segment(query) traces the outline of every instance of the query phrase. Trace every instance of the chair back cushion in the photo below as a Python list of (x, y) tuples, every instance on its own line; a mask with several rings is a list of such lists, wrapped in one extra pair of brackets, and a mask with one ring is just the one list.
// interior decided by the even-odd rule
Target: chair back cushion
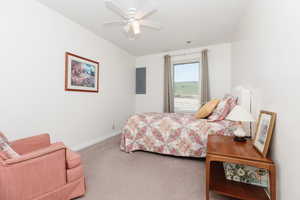
[(10, 145), (7, 139), (4, 134), (0, 132), (0, 156), (3, 160), (7, 160), (7, 159), (20, 157), (20, 155), (10, 147)]

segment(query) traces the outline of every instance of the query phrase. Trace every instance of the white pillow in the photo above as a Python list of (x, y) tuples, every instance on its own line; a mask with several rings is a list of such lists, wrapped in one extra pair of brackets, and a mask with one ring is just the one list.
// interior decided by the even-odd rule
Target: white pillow
[(1, 151), (5, 154), (8, 159), (12, 158), (16, 158), (21, 156), (11, 148), (6, 137), (0, 132), (0, 151)]

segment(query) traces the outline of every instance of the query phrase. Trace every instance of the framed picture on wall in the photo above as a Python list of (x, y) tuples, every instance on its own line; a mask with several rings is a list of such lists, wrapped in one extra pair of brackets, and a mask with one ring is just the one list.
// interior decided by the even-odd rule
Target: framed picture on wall
[(90, 92), (98, 92), (99, 90), (99, 62), (89, 59), (67, 52), (66, 51), (65, 58), (65, 90), (68, 91)]
[(256, 134), (253, 143), (254, 147), (265, 157), (266, 157), (268, 152), (270, 143), (274, 128), (275, 124), (276, 117), (276, 113), (265, 111), (261, 111), (259, 117), (258, 124), (257, 122)]

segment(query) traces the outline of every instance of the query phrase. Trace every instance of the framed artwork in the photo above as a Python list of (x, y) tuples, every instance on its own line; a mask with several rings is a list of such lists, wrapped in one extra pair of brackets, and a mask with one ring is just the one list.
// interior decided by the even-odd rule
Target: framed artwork
[(98, 62), (85, 58), (79, 56), (68, 52), (66, 52), (65, 59), (65, 90), (68, 91), (90, 92), (96, 92), (96, 94), (99, 90), (99, 62)]
[(268, 152), (270, 143), (274, 128), (275, 124), (276, 117), (276, 113), (265, 111), (261, 111), (259, 117), (258, 124), (257, 122), (256, 134), (253, 143), (254, 147), (265, 157), (266, 157)]

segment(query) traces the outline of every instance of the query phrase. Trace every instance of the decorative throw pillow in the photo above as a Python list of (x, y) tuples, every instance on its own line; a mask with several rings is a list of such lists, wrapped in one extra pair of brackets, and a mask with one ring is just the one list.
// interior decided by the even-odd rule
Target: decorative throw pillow
[(230, 112), (237, 104), (238, 99), (232, 95), (230, 94), (226, 94), (223, 99), (227, 99), (228, 101), (228, 103), (230, 107)]
[(219, 103), (220, 101), (219, 99), (215, 99), (213, 100), (212, 100), (207, 103), (199, 109), (195, 115), (195, 117), (199, 119), (203, 119), (207, 117), (212, 113)]
[(7, 159), (20, 157), (20, 155), (11, 148), (6, 137), (5, 137), (3, 133), (0, 132), (0, 151), (1, 151), (0, 155), (3, 159)]
[(2, 142), (8, 143), (8, 140), (2, 132), (0, 132), (0, 143), (4, 143)]
[(215, 121), (224, 120), (226, 117), (237, 104), (237, 99), (231, 95), (225, 95), (225, 96), (222, 100), (218, 105), (216, 109), (213, 111), (212, 115), (209, 116), (208, 120), (211, 121)]

